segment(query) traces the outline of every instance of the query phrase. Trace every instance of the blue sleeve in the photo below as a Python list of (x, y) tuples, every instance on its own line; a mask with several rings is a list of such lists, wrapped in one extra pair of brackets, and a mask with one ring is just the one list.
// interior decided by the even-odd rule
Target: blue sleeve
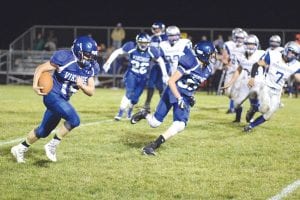
[(64, 65), (69, 61), (70, 61), (70, 59), (73, 54), (69, 54), (72, 53), (71, 51), (61, 50), (59, 51), (54, 52), (53, 56), (50, 58), (50, 62), (55, 64), (59, 66), (63, 66)]
[(179, 65), (178, 70), (183, 73), (184, 73), (184, 71), (191, 69), (197, 66), (198, 64), (197, 60), (195, 56), (192, 52), (186, 52), (188, 53), (180, 57), (179, 61)]
[(127, 53), (131, 50), (136, 48), (136, 44), (134, 42), (130, 41), (131, 42), (126, 42), (122, 47), (123, 51), (127, 52)]
[(270, 55), (268, 51), (267, 54), (266, 53), (263, 57), (263, 59), (267, 65), (270, 65)]
[(156, 59), (160, 57), (161, 55), (160, 50), (159, 49), (152, 46), (150, 46), (150, 52), (154, 55), (152, 56)]
[(300, 68), (295, 72), (296, 73), (300, 73)]

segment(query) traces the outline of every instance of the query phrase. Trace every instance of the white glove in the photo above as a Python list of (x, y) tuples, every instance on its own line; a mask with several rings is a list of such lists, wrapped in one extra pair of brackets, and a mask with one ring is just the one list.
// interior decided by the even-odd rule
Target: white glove
[(166, 75), (162, 77), (162, 80), (164, 84), (168, 85), (169, 76), (167, 75)]
[(106, 74), (110, 68), (110, 63), (106, 63), (108, 62), (104, 63), (103, 68), (105, 72)]
[(184, 101), (183, 97), (179, 97), (178, 100), (178, 104), (179, 108), (183, 109), (186, 108), (186, 105)]

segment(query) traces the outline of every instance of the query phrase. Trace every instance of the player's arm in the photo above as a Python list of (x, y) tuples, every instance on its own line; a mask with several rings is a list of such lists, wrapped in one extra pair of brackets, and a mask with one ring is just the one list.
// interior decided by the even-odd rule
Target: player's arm
[(91, 96), (94, 94), (95, 90), (95, 88), (94, 77), (89, 77), (87, 83), (88, 84), (84, 84), (84, 83), (81, 77), (77, 77), (76, 83), (77, 85), (86, 95)]
[(168, 84), (169, 76), (168, 76), (165, 63), (162, 57), (160, 57), (155, 61), (157, 61), (159, 65), (162, 72), (162, 78), (164, 83), (167, 84)]
[(225, 89), (233, 85), (234, 83), (238, 78), (242, 70), (242, 66), (241, 68), (240, 65), (233, 75), (231, 79), (227, 84), (222, 87), (222, 89)]
[(122, 48), (118, 48), (120, 49), (117, 49), (114, 51), (113, 52), (109, 57), (107, 61), (104, 63), (103, 68), (105, 72), (109, 72), (108, 71), (110, 68), (111, 64), (118, 56), (123, 54), (125, 53)]
[(181, 95), (178, 90), (176, 84), (177, 80), (178, 80), (182, 77), (182, 73), (180, 71), (176, 70), (174, 74), (169, 78), (168, 84), (174, 96), (178, 99), (182, 96)]
[(39, 95), (46, 95), (46, 93), (41, 92), (41, 89), (43, 89), (43, 87), (38, 86), (38, 81), (42, 73), (48, 71), (53, 71), (58, 67), (55, 64), (51, 63), (49, 62), (51, 61), (47, 61), (47, 62), (37, 66), (37, 68), (35, 70), (33, 80), (33, 90)]
[(250, 73), (251, 78), (249, 79), (248, 84), (249, 87), (253, 87), (255, 82), (255, 80), (254, 79), (257, 73), (258, 69), (261, 65), (261, 67), (265, 67), (267, 66), (267, 62), (266, 64), (265, 60), (259, 60), (258, 62), (254, 63), (251, 70), (251, 75)]

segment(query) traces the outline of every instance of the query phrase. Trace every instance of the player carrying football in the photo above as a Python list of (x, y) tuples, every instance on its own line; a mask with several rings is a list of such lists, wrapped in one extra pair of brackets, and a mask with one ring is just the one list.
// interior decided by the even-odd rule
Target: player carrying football
[[(71, 50), (60, 50), (55, 52), (49, 61), (38, 66), (35, 71), (33, 81), (33, 90), (39, 95), (43, 95), (43, 101), (46, 108), (42, 122), (38, 127), (30, 131), (25, 141), (11, 148), (11, 152), (16, 159), (18, 163), (25, 163), (24, 154), (32, 144), (41, 138), (46, 138), (58, 125), (61, 119), (65, 120), (61, 127), (57, 131), (53, 139), (44, 146), (47, 156), (51, 161), (56, 162), (56, 149), (62, 138), (68, 134), (71, 130), (80, 125), (80, 119), (75, 109), (69, 102), (70, 96), (80, 89), (88, 96), (92, 96), (95, 90), (94, 77), (99, 71), (99, 66), (96, 61), (97, 53), (97, 45), (94, 39), (88, 36), (81, 36), (74, 40)], [(47, 95), (40, 90), (44, 88), (38, 86), (38, 81), (41, 75), (44, 71), (49, 71), (53, 72), (53, 88)]]

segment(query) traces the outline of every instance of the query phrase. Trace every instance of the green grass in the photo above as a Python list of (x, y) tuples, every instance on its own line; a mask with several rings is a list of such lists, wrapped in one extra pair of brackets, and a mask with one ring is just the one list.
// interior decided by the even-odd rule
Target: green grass
[[(267, 199), (279, 193), (282, 189), (300, 178), (300, 145), (299, 124), (300, 100), (283, 97), (284, 108), (280, 109), (271, 120), (258, 127), (249, 135), (242, 132), (245, 121), (238, 125), (230, 123), (235, 116), (225, 114), (228, 103), (228, 98), (224, 96), (209, 96), (204, 93), (196, 93), (197, 104), (192, 108), (190, 120), (185, 130), (168, 141), (159, 148), (156, 157), (143, 156), (140, 151), (143, 146), (154, 139), (168, 128), (172, 121), (172, 111), (161, 126), (155, 129), (149, 127), (145, 120), (135, 125), (131, 125), (127, 120), (116, 122), (112, 120), (118, 109), (124, 90), (97, 89), (95, 96), (89, 98), (80, 92), (72, 97), (71, 101), (81, 117), (82, 126), (75, 129), (64, 139), (58, 148), (58, 163), (48, 162), (42, 146), (51, 139), (52, 135), (35, 143), (26, 154), (26, 164), (17, 164), (10, 153), (10, 148), (17, 143), (3, 144), (5, 142), (20, 138), (24, 138), (30, 130), (38, 125), (44, 112), (42, 97), (35, 95), (30, 86), (6, 86), (0, 85), (0, 199), (137, 199), (252, 199)], [(289, 195), (286, 199), (300, 199), (300, 188)], [(156, 92), (152, 104), (153, 109), (158, 101), (158, 96)], [(138, 107), (142, 107), (145, 97), (143, 93)], [(250, 106), (246, 102), (245, 110)]]

